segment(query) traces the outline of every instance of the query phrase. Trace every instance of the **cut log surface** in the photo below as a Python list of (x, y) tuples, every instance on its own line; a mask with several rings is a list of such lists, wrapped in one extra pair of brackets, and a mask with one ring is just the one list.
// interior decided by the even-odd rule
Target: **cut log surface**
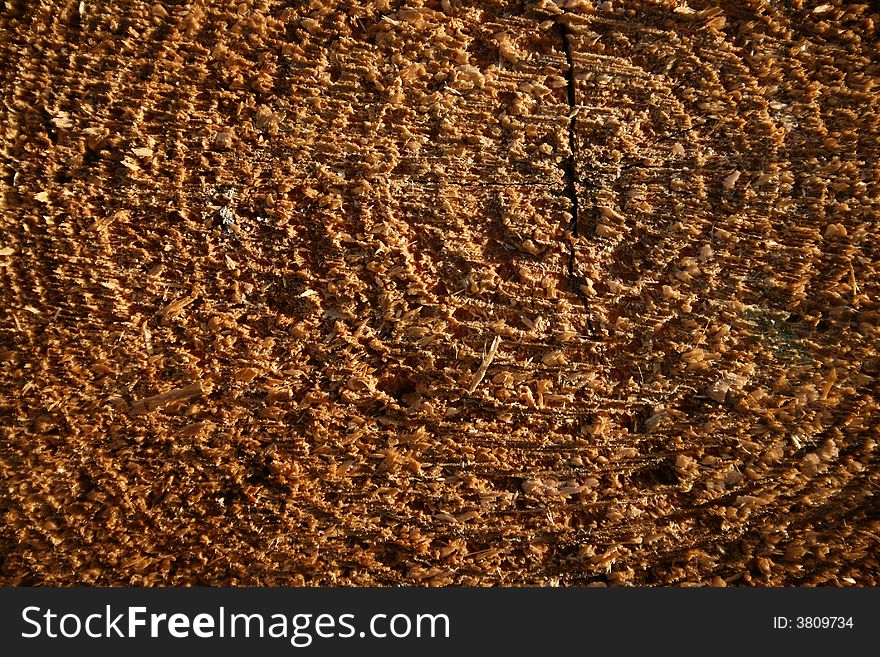
[(0, 67), (3, 180), (0, 201), (0, 585), (880, 585), (880, 354), (880, 15), (877, 4), (794, 0), (427, 1), (48, 2), (8, 2), (0, 13)]

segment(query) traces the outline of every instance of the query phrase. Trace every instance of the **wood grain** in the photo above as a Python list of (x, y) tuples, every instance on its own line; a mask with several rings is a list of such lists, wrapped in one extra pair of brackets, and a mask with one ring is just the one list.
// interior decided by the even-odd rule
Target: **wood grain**
[(507, 1), (154, 3), (127, 0), (113, 3), (10, 3), (0, 16), (3, 178), (0, 223), (0, 477), (0, 582), (9, 585), (669, 585), (877, 585), (878, 579), (877, 342), (880, 184), (877, 8), (853, 3)]

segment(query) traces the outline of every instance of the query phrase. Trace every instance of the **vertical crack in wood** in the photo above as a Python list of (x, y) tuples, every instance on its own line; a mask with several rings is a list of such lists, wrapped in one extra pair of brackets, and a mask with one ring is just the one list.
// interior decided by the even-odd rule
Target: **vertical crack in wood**
[[(573, 54), (571, 48), (568, 29), (565, 23), (557, 21), (563, 51), (566, 57), (567, 69), (565, 73), (569, 111), (568, 120), (569, 154), (563, 165), (566, 179), (565, 196), (569, 199), (572, 210), (572, 218), (571, 223), (566, 233), (569, 251), (567, 274), (569, 286), (583, 302), (588, 314), (590, 307), (590, 300), (582, 288), (575, 271), (576, 245), (580, 232), (579, 222), (580, 212), (577, 186), (579, 182), (577, 173), (575, 124), (577, 109)], [(587, 323), (591, 333), (594, 329), (588, 315)]]

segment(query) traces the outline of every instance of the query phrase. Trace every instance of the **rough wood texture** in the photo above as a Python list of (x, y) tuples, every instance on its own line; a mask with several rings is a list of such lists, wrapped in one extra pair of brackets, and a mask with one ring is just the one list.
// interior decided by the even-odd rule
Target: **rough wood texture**
[(4, 177), (0, 227), (0, 514), (0, 584), (358, 584), (786, 584), (877, 585), (880, 532), (877, 357), (880, 248), (880, 15), (872, 4), (744, 1), (336, 2), (84, 3), (6, 3), (0, 19)]

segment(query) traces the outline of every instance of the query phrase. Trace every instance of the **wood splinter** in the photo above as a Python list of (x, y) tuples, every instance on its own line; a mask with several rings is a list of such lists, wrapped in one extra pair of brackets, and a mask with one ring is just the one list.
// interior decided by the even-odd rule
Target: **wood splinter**
[(857, 308), (858, 304), (859, 288), (856, 280), (854, 268), (851, 262), (850, 262), (849, 266), (850, 282), (852, 294), (852, 305)]
[(501, 341), (501, 337), (496, 335), (478, 370), (475, 374), (468, 390), (469, 393), (473, 393), (485, 376), (488, 369), (494, 358)]
[(204, 383), (201, 382), (178, 388), (134, 402), (131, 407), (131, 414), (144, 414), (155, 410), (172, 402), (190, 399), (210, 392), (211, 387), (209, 383)]

